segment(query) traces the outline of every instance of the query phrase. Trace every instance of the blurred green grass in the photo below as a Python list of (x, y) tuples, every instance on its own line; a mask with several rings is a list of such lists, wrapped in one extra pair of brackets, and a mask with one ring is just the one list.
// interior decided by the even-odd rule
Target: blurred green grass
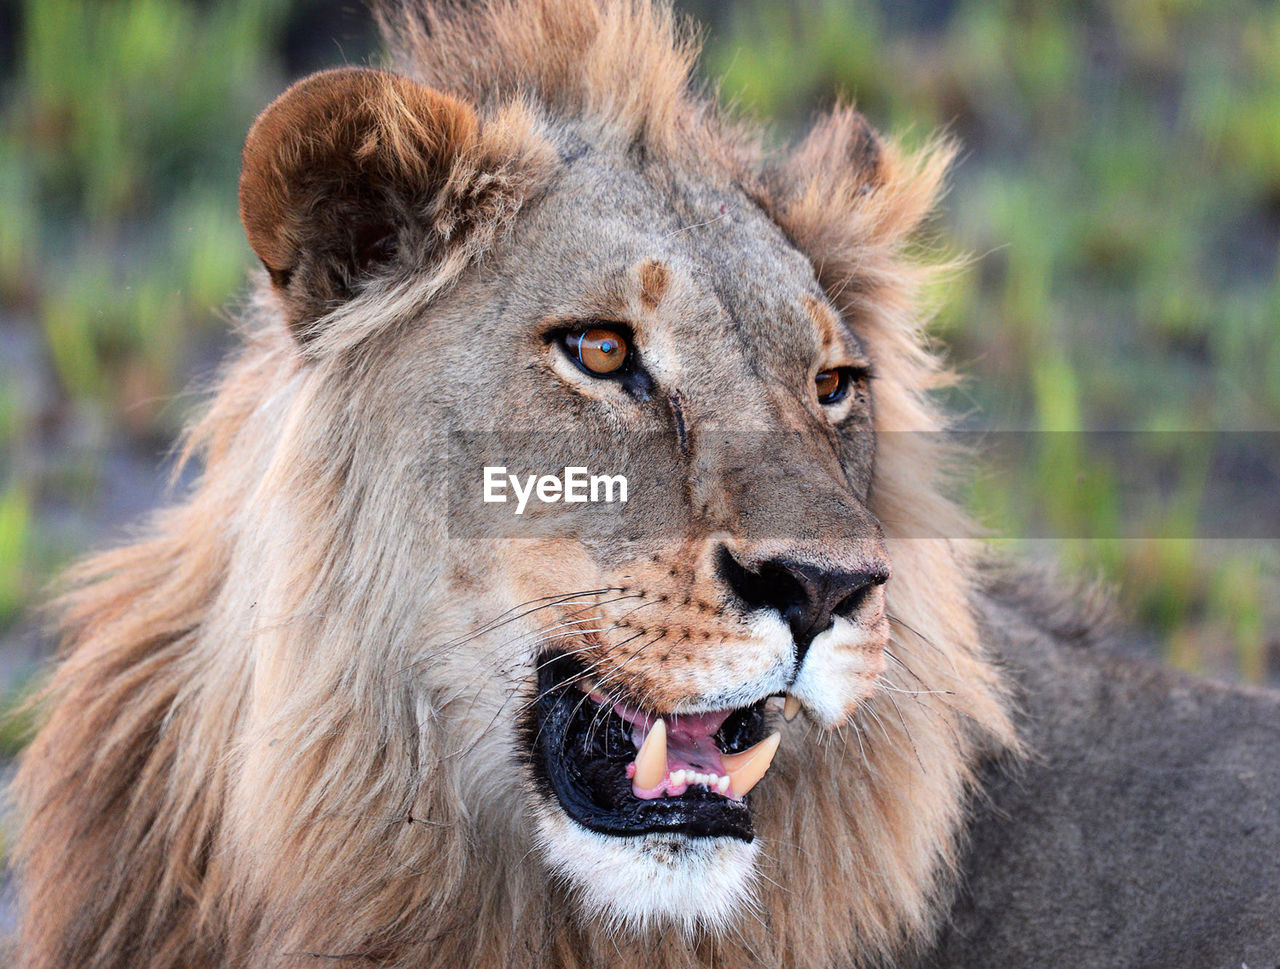
[(0, 184), (8, 189), (0, 245), (0, 300), (31, 309), (39, 320), (61, 388), (69, 397), (99, 405), (143, 431), (154, 417), (145, 404), (170, 390), (184, 331), (207, 322), (212, 309), (239, 285), (249, 260), (235, 217), (233, 187), (244, 126), (260, 102), (270, 43), (284, 12), (281, 0), (205, 5), (154, 0), (84, 4), (58, 0), (27, 0), (22, 6), (18, 72), (10, 79), (0, 155)]
[[(1106, 427), (1159, 430), (1276, 428), (1280, 423), (1280, 6), (1232, 0), (1105, 0), (1058, 3), (833, 0), (690, 2), (683, 5), (711, 21), (706, 67), (742, 109), (775, 119), (788, 135), (839, 92), (853, 98), (877, 126), (919, 140), (943, 126), (966, 146), (937, 233), (944, 247), (977, 256), (939, 295), (941, 334), (970, 378), (952, 403), (989, 426), (1068, 431)], [(109, 473), (98, 455), (120, 439), (162, 448), (185, 416), (172, 402), (189, 379), (196, 347), (227, 327), (219, 308), (241, 291), (251, 260), (237, 221), (235, 187), (240, 143), (254, 114), (301, 70), (363, 57), (371, 47), (366, 17), (346, 52), (329, 38), (320, 0), (98, 0), (22, 0), (0, 13), (16, 26), (11, 59), (0, 78), (0, 326), (31, 337), (52, 390), (41, 395), (14, 378), (0, 388), (0, 632), (25, 614), (52, 572), (81, 548), (45, 525), (47, 496), (55, 490), (72, 508), (90, 503)], [(1119, 579), (1127, 605), (1157, 634), (1171, 663), (1260, 681), (1280, 670), (1280, 571), (1276, 543), (1151, 539), (1053, 542), (1038, 548), (1071, 570)], [(969, 497), (1001, 534), (1026, 534), (1033, 520), (1062, 535), (1122, 532), (1122, 511), (1105, 456), (1061, 451), (1068, 436), (1047, 435), (1034, 461), (976, 476)], [(1171, 501), (1141, 511), (1152, 527), (1195, 519), (1199, 496), (1194, 453)], [(91, 437), (84, 461), (50, 462), (51, 425)]]
[(0, 627), (14, 620), (65, 556), (50, 552), (35, 510), (46, 481), (33, 459), (51, 412), (68, 409), (89, 423), (141, 437), (171, 433), (176, 419), (162, 407), (181, 382), (185, 348), (193, 332), (214, 324), (213, 310), (239, 287), (250, 261), (235, 214), (234, 184), (243, 129), (270, 89), (264, 82), (278, 71), (270, 53), (285, 7), (279, 0), (212, 5), (151, 0), (86, 4), (64, 0), (27, 0), (4, 13), (17, 22), (14, 66), (3, 78), (3, 113), (0, 117), (0, 314), (0, 324), (14, 332), (35, 328), (44, 352), (39, 364), (51, 370), (54, 402), (31, 400), (13, 362), (5, 368), (6, 384), (0, 397), (0, 446), (8, 458), (0, 489)]

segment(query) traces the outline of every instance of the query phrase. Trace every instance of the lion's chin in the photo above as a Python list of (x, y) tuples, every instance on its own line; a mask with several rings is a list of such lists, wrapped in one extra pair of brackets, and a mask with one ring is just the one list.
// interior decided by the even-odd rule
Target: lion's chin
[(580, 826), (552, 804), (544, 804), (538, 820), (538, 838), (542, 855), (550, 870), (570, 887), (585, 918), (600, 921), (608, 928), (640, 935), (652, 930), (673, 928), (690, 937), (703, 933), (720, 934), (755, 908), (756, 861), (760, 842), (747, 842), (735, 837), (691, 837), (676, 833), (654, 833), (630, 837), (601, 834)]

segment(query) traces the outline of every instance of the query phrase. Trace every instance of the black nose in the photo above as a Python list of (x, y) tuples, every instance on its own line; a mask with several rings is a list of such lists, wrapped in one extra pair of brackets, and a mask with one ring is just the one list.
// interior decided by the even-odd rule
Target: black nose
[(878, 565), (859, 570), (837, 569), (785, 558), (772, 559), (750, 568), (742, 566), (727, 548), (721, 547), (718, 558), (718, 568), (723, 579), (749, 610), (768, 608), (777, 611), (790, 627), (800, 662), (813, 640), (832, 625), (835, 616), (851, 617), (873, 588), (888, 581), (888, 567)]

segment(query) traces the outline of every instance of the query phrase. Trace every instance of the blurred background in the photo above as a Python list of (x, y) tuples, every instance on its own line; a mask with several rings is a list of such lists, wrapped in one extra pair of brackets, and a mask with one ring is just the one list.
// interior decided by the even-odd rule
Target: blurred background
[[(966, 380), (951, 402), (967, 426), (1029, 432), (1017, 460), (983, 462), (968, 497), (1001, 543), (1051, 559), (1071, 574), (1117, 580), (1122, 606), (1139, 622), (1147, 648), (1179, 667), (1252, 682), (1280, 680), (1280, 524), (1274, 489), (1247, 487), (1233, 503), (1230, 539), (1203, 519), (1207, 458), (1195, 432), (1280, 431), (1280, 5), (1242, 0), (1103, 0), (1046, 4), (1008, 0), (691, 0), (681, 5), (708, 26), (705, 68), (740, 109), (773, 120), (780, 142), (843, 92), (880, 128), (916, 143), (945, 128), (964, 148), (928, 247), (973, 258), (936, 292), (937, 331)], [(377, 44), (364, 8), (349, 0), (0, 0), (0, 689), (13, 703), (50, 647), (33, 610), (56, 571), (80, 553), (127, 536), (132, 523), (166, 497), (166, 462), (175, 437), (231, 343), (229, 323), (253, 262), (236, 217), (238, 151), (251, 120), (293, 78), (328, 65), (377, 62)], [(1123, 471), (1151, 470), (1151, 497), (1118, 494)], [(1096, 451), (1075, 432), (1102, 428), (1140, 432)], [(0, 755), (16, 748), (19, 729), (11, 723), (0, 734)]]

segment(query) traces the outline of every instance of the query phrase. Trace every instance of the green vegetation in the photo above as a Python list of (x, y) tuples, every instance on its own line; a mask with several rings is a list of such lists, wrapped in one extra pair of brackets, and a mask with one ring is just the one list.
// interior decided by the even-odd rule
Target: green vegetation
[[(737, 0), (732, 4), (688, 3), (714, 21), (706, 65), (743, 109), (773, 117), (787, 136), (839, 92), (854, 98), (877, 126), (920, 141), (938, 126), (953, 131), (965, 148), (946, 207), (934, 228), (946, 250), (973, 253), (974, 262), (941, 292), (940, 329), (969, 378), (954, 404), (984, 426), (1068, 432), (1109, 426), (1145, 431), (1280, 426), (1280, 57), (1280, 7), (1241, 0), (1114, 0), (1037, 4), (1008, 0), (892, 3), (867, 0)], [(308, 0), (98, 0), (20, 0), (13, 62), (0, 77), (0, 328), (31, 337), (55, 399), (37, 388), (0, 343), (0, 632), (23, 613), (56, 567), (81, 550), (75, 538), (48, 528), (44, 508), (53, 494), (62, 507), (86, 508), (106, 478), (100, 455), (120, 439), (162, 447), (186, 415), (173, 401), (189, 379), (194, 347), (226, 328), (220, 308), (239, 292), (252, 261), (235, 216), (238, 150), (250, 120), (300, 67), (284, 63), (285, 34), (321, 8)], [(1034, 435), (1028, 458), (977, 476), (971, 498), (997, 534), (1170, 535), (1166, 538), (1057, 541), (1035, 546), (1074, 571), (1121, 579), (1129, 607), (1159, 635), (1171, 662), (1255, 680), (1276, 675), (1280, 645), (1280, 585), (1277, 542), (1200, 542), (1187, 537), (1199, 512), (1205, 460), (1193, 444), (1174, 453), (1098, 454), (1070, 434)], [(1134, 509), (1119, 499), (1120, 461), (1174, 462), (1173, 491)], [(50, 412), (88, 443), (70, 456), (46, 454)], [(314, 37), (312, 67), (345, 59), (336, 42)], [(935, 8), (947, 16), (930, 26), (908, 20)], [(1158, 451), (1170, 438), (1152, 436), (1144, 447)]]
[[(0, 360), (0, 587), (0, 629), (14, 620), (60, 564), (82, 550), (74, 540), (45, 530), (38, 505), (52, 499), (74, 508), (87, 502), (99, 482), (98, 452), (113, 438), (159, 443), (174, 434), (184, 415), (167, 403), (184, 388), (193, 339), (225, 327), (217, 309), (241, 288), (252, 261), (237, 220), (235, 194), (240, 140), (257, 110), (284, 82), (276, 51), (288, 4), (279, 0), (247, 0), (209, 5), (169, 0), (117, 0), (91, 5), (69, 0), (23, 0), (19, 7), (14, 66), (0, 80), (0, 199), (0, 326), (42, 348), (43, 360)], [(77, 453), (41, 453), (42, 425), (53, 413), (80, 441)]]
[(103, 406), (138, 430), (149, 429), (154, 401), (173, 390), (185, 332), (210, 320), (210, 310), (240, 286), (249, 256), (235, 218), (234, 189), (240, 140), (267, 88), (268, 50), (284, 8), (279, 0), (210, 5), (154, 0), (84, 4), (63, 0), (25, 0), (17, 76), (11, 79), (0, 159), (0, 187), (5, 188), (6, 216), (0, 235), (0, 298), (35, 311), (62, 388), (72, 399)]

